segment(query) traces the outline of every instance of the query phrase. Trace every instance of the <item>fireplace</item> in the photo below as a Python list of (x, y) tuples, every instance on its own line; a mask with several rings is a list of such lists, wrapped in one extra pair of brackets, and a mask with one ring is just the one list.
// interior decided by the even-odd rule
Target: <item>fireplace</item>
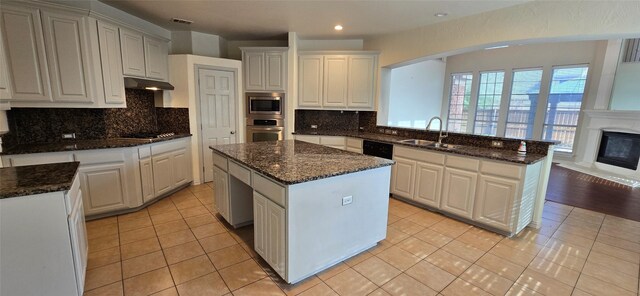
[(637, 170), (640, 157), (640, 134), (617, 132), (603, 131), (597, 156), (597, 162), (603, 163), (632, 170)]

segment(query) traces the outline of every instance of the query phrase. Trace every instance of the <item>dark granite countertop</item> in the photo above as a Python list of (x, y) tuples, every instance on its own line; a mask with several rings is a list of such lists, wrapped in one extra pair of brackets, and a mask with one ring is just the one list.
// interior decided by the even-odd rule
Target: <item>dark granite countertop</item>
[(387, 143), (397, 145), (401, 145), (410, 147), (462, 155), (504, 161), (521, 164), (533, 164), (544, 159), (547, 155), (539, 154), (532, 154), (530, 153), (525, 156), (518, 155), (517, 151), (496, 148), (476, 147), (475, 146), (459, 145), (454, 149), (439, 148), (422, 145), (418, 145), (400, 142), (402, 140), (406, 140), (407, 138), (387, 134), (341, 131), (297, 131), (293, 134), (302, 135), (314, 135), (337, 136), (342, 136), (351, 137)]
[(141, 139), (137, 138), (112, 138), (89, 140), (73, 140), (50, 143), (44, 143), (22, 144), (17, 145), (4, 150), (0, 155), (7, 155), (24, 154), (68, 151), (85, 150), (115, 148), (130, 147), (154, 143), (192, 136), (189, 134), (179, 134), (170, 137)]
[(22, 196), (69, 190), (72, 184), (80, 162), (67, 162), (61, 163), (0, 168), (0, 199)]
[(219, 152), (283, 184), (288, 185), (357, 172), (392, 165), (394, 161), (376, 157), (350, 152), (315, 144), (292, 140), (264, 142), (210, 146), (212, 150)]

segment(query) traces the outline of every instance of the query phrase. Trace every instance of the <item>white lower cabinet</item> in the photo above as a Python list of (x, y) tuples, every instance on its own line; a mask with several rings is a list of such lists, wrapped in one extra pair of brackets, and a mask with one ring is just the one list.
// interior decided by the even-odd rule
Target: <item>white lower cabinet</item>
[(173, 186), (176, 187), (183, 185), (191, 181), (191, 163), (189, 157), (189, 151), (186, 149), (180, 149), (180, 150), (172, 152), (173, 170)]
[(150, 149), (153, 178), (154, 197), (156, 198), (171, 192), (183, 185), (187, 184), (192, 181), (190, 149), (190, 140), (188, 139), (178, 139), (171, 141), (163, 142), (151, 145)]
[(153, 178), (154, 178), (152, 162), (150, 158), (140, 159), (140, 174), (142, 186), (141, 188), (142, 192), (142, 197), (144, 202), (147, 202), (155, 198), (154, 186), (154, 182)]
[(74, 258), (74, 262), (76, 274), (76, 282), (78, 287), (78, 291), (84, 291), (85, 278), (88, 259), (88, 240), (85, 222), (85, 218), (83, 206), (82, 191), (78, 190), (77, 204), (72, 212), (69, 216), (69, 226), (71, 242)]
[(396, 162), (392, 169), (391, 188), (391, 193), (407, 198), (413, 198), (414, 192), (414, 178), (415, 174), (416, 162), (414, 161), (402, 158), (394, 157), (394, 159)]
[(325, 136), (303, 135), (295, 135), (295, 139), (301, 141), (312, 143), (343, 150), (347, 150), (361, 153), (362, 147), (361, 140), (359, 145), (352, 143), (353, 147), (348, 147), (347, 142), (349, 138), (341, 136)]
[(227, 221), (230, 221), (229, 210), (229, 192), (228, 173), (219, 168), (214, 166), (213, 170), (214, 176), (214, 192), (215, 204), (218, 211)]
[(441, 165), (437, 165), (421, 162), (417, 162), (414, 188), (414, 201), (436, 208), (440, 206), (441, 191), (443, 179), (444, 169)]
[(285, 264), (285, 230), (286, 218), (285, 209), (254, 190), (254, 247), (257, 253), (261, 255), (277, 273), (284, 276)]
[(474, 219), (503, 230), (511, 230), (512, 214), (514, 207), (514, 201), (518, 200), (517, 194), (520, 192), (520, 182), (516, 180), (493, 176), (483, 175), (479, 179), (479, 184), (474, 213)]
[(172, 174), (172, 160), (170, 154), (161, 154), (163, 155), (152, 156), (152, 168), (155, 173), (153, 176), (153, 180), (155, 196), (159, 196), (169, 192), (173, 189), (174, 184)]
[(85, 215), (91, 215), (128, 208), (128, 194), (126, 186), (126, 166), (124, 162), (121, 163), (84, 165), (79, 168), (79, 175), (81, 182), (81, 187), (84, 188), (85, 210)]
[(473, 205), (476, 193), (477, 173), (453, 168), (445, 168), (444, 175), (441, 209), (465, 218), (472, 218)]

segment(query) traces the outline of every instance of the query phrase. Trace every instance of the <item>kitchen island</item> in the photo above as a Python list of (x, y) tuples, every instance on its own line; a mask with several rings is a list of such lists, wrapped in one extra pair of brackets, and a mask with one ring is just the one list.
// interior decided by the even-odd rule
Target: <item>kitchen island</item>
[(216, 207), (225, 220), (235, 227), (254, 223), (254, 249), (287, 283), (296, 283), (333, 265), (374, 246), (386, 237), (390, 175), (393, 161), (359, 154), (300, 141), (289, 140), (284, 141), (249, 143), (212, 146), (214, 167), (214, 194)]

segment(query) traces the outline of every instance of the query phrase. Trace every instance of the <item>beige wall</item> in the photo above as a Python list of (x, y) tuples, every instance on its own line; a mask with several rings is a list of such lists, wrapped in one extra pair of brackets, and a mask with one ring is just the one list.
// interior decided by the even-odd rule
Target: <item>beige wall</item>
[(462, 52), (502, 43), (518, 43), (547, 41), (594, 40), (636, 36), (640, 31), (640, 1), (534, 1), (524, 4), (440, 23), (407, 31), (366, 39), (363, 46), (367, 50), (381, 50), (380, 63), (382, 67), (430, 56), (436, 56), (457, 51)]

